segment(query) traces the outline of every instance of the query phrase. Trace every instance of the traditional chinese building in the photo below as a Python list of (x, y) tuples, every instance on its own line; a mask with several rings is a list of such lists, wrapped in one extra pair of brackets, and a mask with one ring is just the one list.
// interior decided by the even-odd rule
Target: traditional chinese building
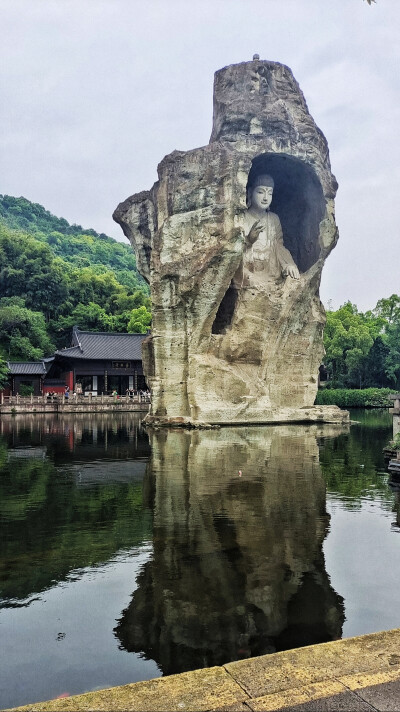
[(145, 335), (139, 334), (115, 333), (80, 331), (78, 327), (74, 327), (72, 335), (72, 346), (55, 352), (53, 361), (48, 370), (44, 386), (45, 391), (57, 391), (67, 385), (71, 391), (77, 391), (85, 394), (100, 395), (116, 391), (120, 395), (125, 395), (127, 389), (134, 390), (147, 389), (143, 373), (141, 348)]
[(53, 356), (37, 362), (9, 362), (9, 387), (4, 390), (4, 395), (22, 395), (21, 386), (27, 386), (33, 389), (33, 396), (45, 393), (64, 393), (66, 385), (73, 392), (96, 395), (111, 393), (115, 391), (120, 395), (125, 395), (127, 390), (143, 390), (148, 389), (143, 374), (141, 348), (145, 335), (141, 334), (113, 333), (104, 333), (85, 331), (80, 331), (78, 327), (73, 327), (71, 347), (55, 351)]
[(8, 379), (9, 385), (4, 391), (4, 395), (14, 395), (18, 393), (24, 395), (24, 386), (32, 391), (32, 395), (42, 395), (49, 359), (44, 359), (37, 362), (8, 362), (9, 375)]

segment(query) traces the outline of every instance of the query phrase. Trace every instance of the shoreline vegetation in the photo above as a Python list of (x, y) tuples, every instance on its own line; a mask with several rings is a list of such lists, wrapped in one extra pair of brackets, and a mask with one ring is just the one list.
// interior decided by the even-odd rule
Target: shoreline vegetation
[(316, 398), (315, 405), (336, 405), (342, 408), (386, 408), (390, 407), (389, 394), (397, 392), (388, 388), (377, 388), (355, 389), (338, 388), (338, 389), (329, 388), (319, 389)]

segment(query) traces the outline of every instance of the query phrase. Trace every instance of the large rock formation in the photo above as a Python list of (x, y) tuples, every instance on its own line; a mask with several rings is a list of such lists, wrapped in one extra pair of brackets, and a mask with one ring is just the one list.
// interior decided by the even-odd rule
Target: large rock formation
[(232, 660), (335, 639), (341, 636), (344, 615), (343, 600), (333, 589), (325, 567), (323, 544), (330, 523), (326, 508), (325, 483), (319, 463), (319, 441), (340, 434), (342, 425), (320, 425), (298, 426), (285, 424), (271, 427), (241, 427), (202, 431), (162, 429), (150, 431), (151, 455), (144, 483), (147, 500), (153, 512), (153, 556), (139, 575), (136, 590), (116, 629), (116, 633), (124, 648), (154, 659), (165, 675), (205, 666), (220, 665)]
[(338, 240), (333, 208), (337, 184), (331, 172), (327, 142), (310, 115), (301, 90), (288, 67), (256, 58), (252, 61), (226, 67), (215, 75), (213, 128), (209, 145), (189, 152), (176, 151), (164, 158), (158, 168), (159, 180), (152, 189), (130, 197), (119, 205), (113, 216), (135, 248), (138, 270), (150, 282), (153, 314), (152, 335), (144, 346), (145, 375), (152, 391), (151, 422), (266, 422), (296, 420), (341, 420), (345, 416), (335, 408), (312, 408), (317, 390), (318, 369), (323, 355), (322, 333), (325, 317), (318, 293), (323, 262)]

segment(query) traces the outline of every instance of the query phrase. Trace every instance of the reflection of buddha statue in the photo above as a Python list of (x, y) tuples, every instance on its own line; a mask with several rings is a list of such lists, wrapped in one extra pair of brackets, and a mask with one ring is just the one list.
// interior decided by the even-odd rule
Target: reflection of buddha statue
[(326, 512), (325, 484), (320, 471), (317, 438), (333, 434), (333, 428), (280, 426), (273, 428), (234, 428), (196, 432), (168, 431), (151, 433), (152, 454), (145, 482), (154, 513), (154, 546), (152, 560), (146, 563), (137, 579), (137, 588), (115, 631), (123, 647), (154, 659), (165, 674), (206, 666), (219, 665), (236, 659), (339, 638), (343, 621), (343, 601), (332, 588), (326, 571), (322, 546), (326, 535), (329, 518)]
[(239, 289), (243, 287), (261, 287), (272, 279), (276, 280), (284, 277), (299, 278), (299, 272), (289, 251), (284, 247), (282, 229), (279, 216), (269, 210), (273, 195), (274, 181), (270, 175), (259, 175), (249, 189), (249, 206), (245, 218), (246, 246), (242, 264), (234, 278), (234, 286)]

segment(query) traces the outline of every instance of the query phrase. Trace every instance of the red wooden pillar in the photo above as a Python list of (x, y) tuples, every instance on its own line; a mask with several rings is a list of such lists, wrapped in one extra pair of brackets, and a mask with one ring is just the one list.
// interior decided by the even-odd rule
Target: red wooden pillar
[(71, 392), (72, 393), (74, 389), (74, 384), (73, 371), (69, 371), (71, 372), (67, 372), (64, 374), (65, 378), (65, 385), (68, 385)]

